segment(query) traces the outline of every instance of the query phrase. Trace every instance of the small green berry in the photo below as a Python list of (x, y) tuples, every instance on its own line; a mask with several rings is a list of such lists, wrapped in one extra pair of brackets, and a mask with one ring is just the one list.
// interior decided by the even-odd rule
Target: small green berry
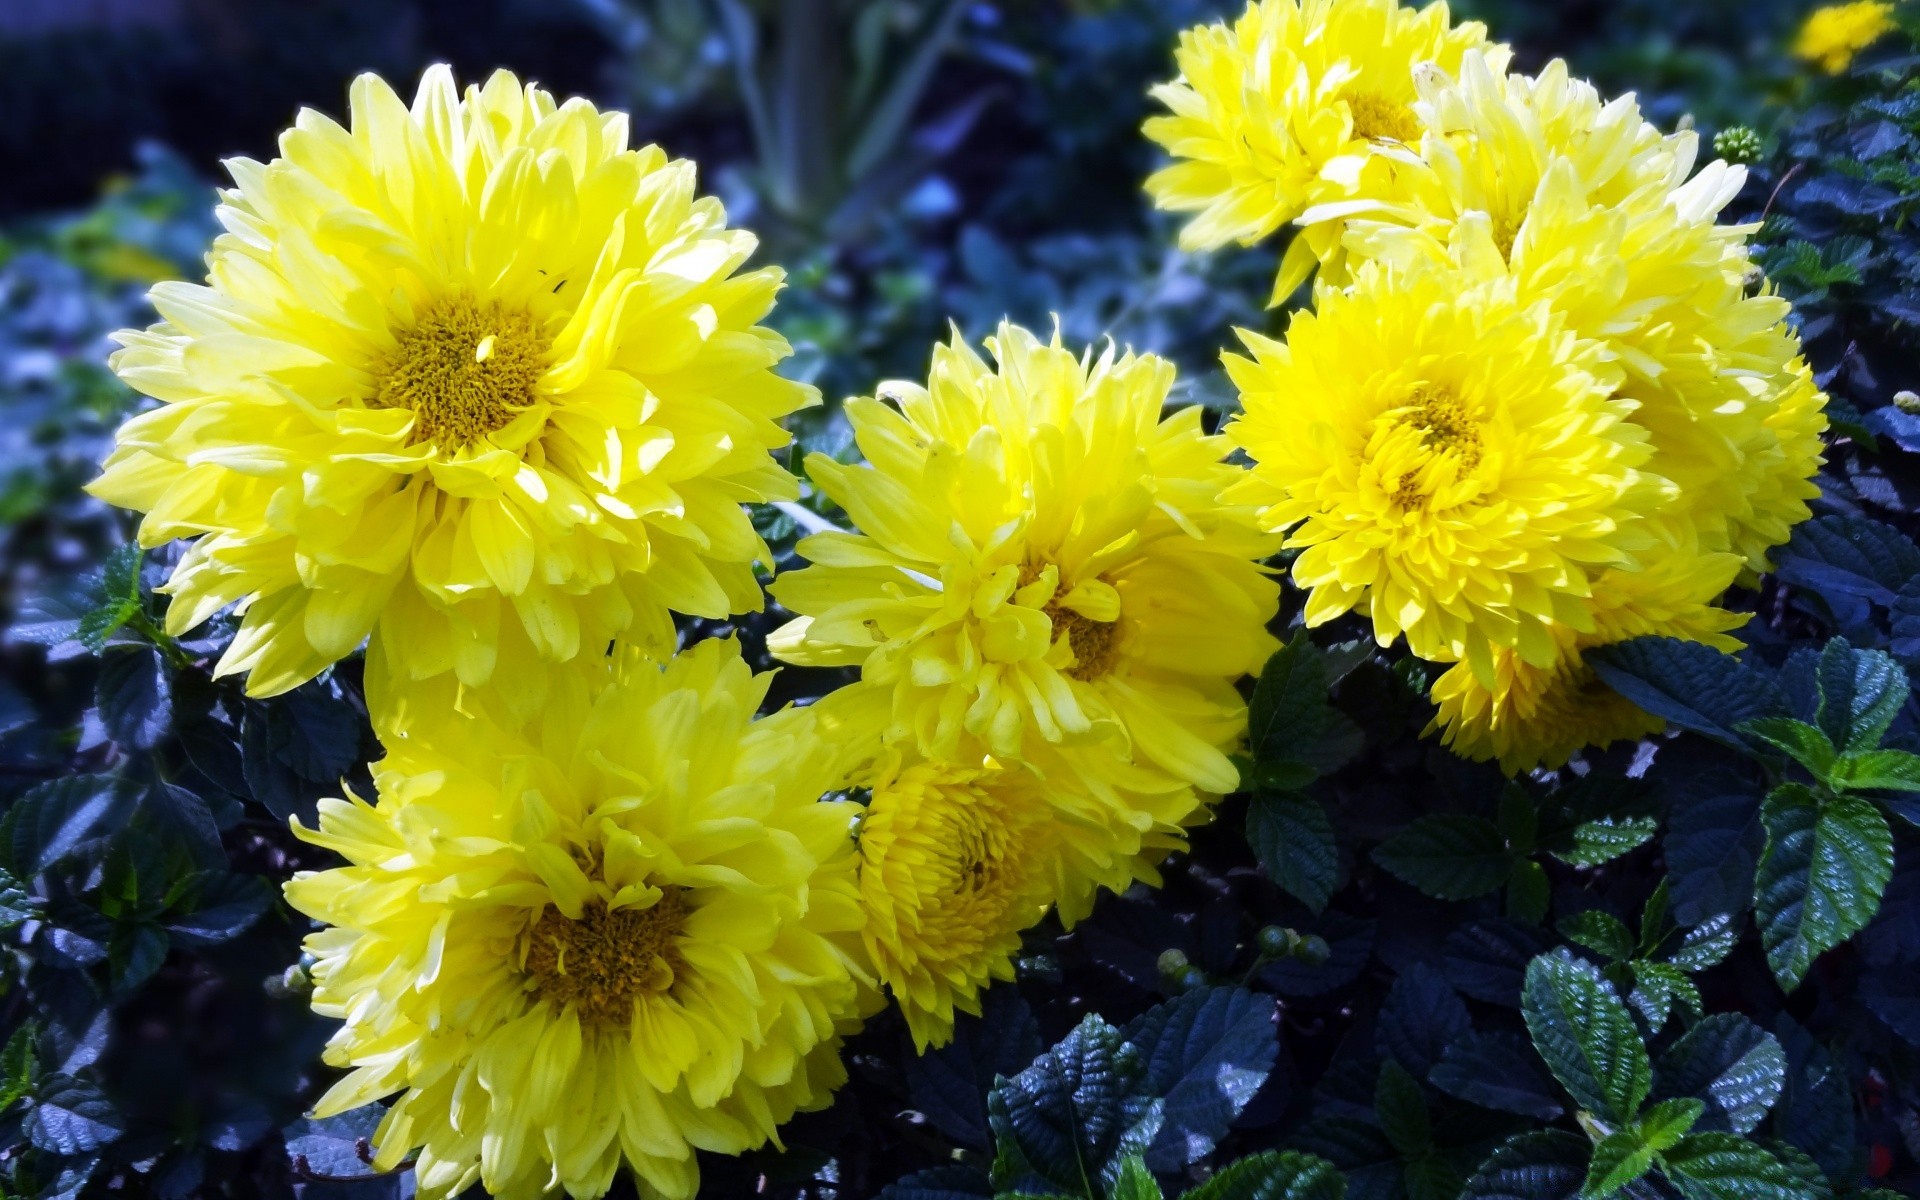
[(1170, 980), (1177, 979), (1188, 967), (1189, 963), (1185, 953), (1175, 947), (1162, 952), (1157, 959), (1157, 967), (1161, 976)]
[(1310, 966), (1321, 966), (1328, 962), (1331, 956), (1331, 948), (1324, 938), (1318, 935), (1307, 935), (1300, 940), (1293, 957)]
[(1206, 987), (1210, 982), (1205, 972), (1197, 967), (1189, 966), (1179, 975), (1178, 982), (1180, 988), (1184, 991), (1191, 991)]
[(1736, 125), (1723, 130), (1715, 136), (1713, 145), (1717, 155), (1731, 163), (1754, 163), (1761, 157), (1764, 147), (1761, 136), (1752, 128), (1742, 125)]
[(1275, 925), (1268, 925), (1260, 930), (1257, 935), (1257, 945), (1261, 956), (1266, 959), (1276, 959), (1284, 957), (1291, 953), (1294, 942), (1297, 936), (1285, 928)]

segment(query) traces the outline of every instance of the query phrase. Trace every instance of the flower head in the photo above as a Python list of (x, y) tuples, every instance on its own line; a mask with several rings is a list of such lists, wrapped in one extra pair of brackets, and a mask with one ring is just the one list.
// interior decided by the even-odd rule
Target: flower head
[(1545, 667), (1530, 664), (1508, 650), (1496, 651), (1490, 669), (1481, 671), (1466, 663), (1455, 664), (1434, 683), (1431, 696), (1439, 709), (1432, 726), (1455, 751), (1474, 760), (1496, 759), (1509, 775), (1541, 766), (1558, 767), (1580, 748), (1638, 739), (1660, 731), (1664, 725), (1607, 686), (1584, 660), (1584, 651), (1641, 636), (1664, 636), (1702, 642), (1729, 653), (1741, 645), (1727, 633), (1745, 623), (1749, 616), (1714, 607), (1714, 601), (1733, 581), (1742, 564), (1737, 556), (1673, 549), (1642, 571), (1611, 571), (1597, 579), (1591, 604), (1593, 627), (1583, 633), (1562, 625), (1554, 628), (1558, 655)]
[(1198, 804), (1189, 790), (1230, 791), (1238, 779), (1226, 752), (1244, 732), (1244, 706), (1233, 681), (1261, 666), (1277, 644), (1264, 628), (1277, 606), (1277, 586), (1259, 564), (1278, 542), (1256, 530), (1251, 507), (1221, 503), (1220, 492), (1239, 476), (1223, 439), (1204, 434), (1196, 408), (1161, 418), (1174, 369), (1153, 355), (1079, 356), (1009, 324), (987, 343), (998, 364), (989, 366), (959, 339), (936, 349), (929, 385), (889, 384), (888, 398), (850, 400), (847, 411), (869, 467), (849, 467), (815, 454), (806, 464), (813, 481), (851, 516), (861, 533), (819, 533), (799, 546), (814, 565), (782, 576), (771, 589), (782, 604), (802, 616), (770, 640), (776, 656), (804, 664), (853, 666), (890, 704), (889, 741), (912, 744), (927, 757), (955, 761), (964, 739), (978, 738), (987, 754), (1013, 762), (1056, 761), (1110, 795), (1118, 788), (1163, 795), (1175, 826)]
[(1609, 103), (1555, 61), (1535, 77), (1501, 75), (1478, 53), (1467, 54), (1458, 81), (1431, 72), (1421, 79), (1422, 164), (1403, 173), (1406, 204), (1349, 222), (1346, 241), (1351, 254), (1400, 266), (1440, 262), (1476, 281), (1508, 281), (1524, 303), (1548, 302), (1575, 336), (1594, 344), (1618, 372), (1618, 395), (1650, 438), (1648, 468), (1679, 489), (1655, 520), (1675, 542), (1740, 553), (1750, 570), (1765, 570), (1768, 551), (1807, 515), (1824, 419), (1803, 393), (1799, 345), (1780, 297), (1750, 287), (1755, 270), (1745, 243), (1752, 230), (1716, 220), (1745, 183), (1745, 170), (1719, 162), (1693, 173), (1698, 139), (1691, 133), (1664, 135), (1644, 120), (1630, 96)]
[(1824, 6), (1811, 13), (1802, 26), (1794, 43), (1793, 52), (1797, 57), (1815, 64), (1830, 75), (1844, 72), (1860, 52), (1897, 27), (1893, 14), (1895, 5), (1884, 0), (1856, 0), (1856, 2)]
[(1305, 617), (1313, 625), (1364, 606), (1383, 646), (1404, 632), (1414, 653), (1432, 660), (1489, 662), (1496, 646), (1542, 667), (1554, 661), (1556, 625), (1585, 629), (1592, 574), (1612, 566), (1631, 566), (1648, 540), (1641, 517), (1670, 490), (1639, 467), (1647, 458), (1646, 434), (1627, 420), (1631, 407), (1615, 400), (1612, 370), (1592, 345), (1577, 341), (1547, 304), (1518, 302), (1509, 284), (1474, 285), (1454, 271), (1363, 265), (1349, 290), (1320, 285), (1316, 312), (1295, 314), (1284, 344), (1242, 331), (1252, 358), (1226, 358), (1246, 410), (1227, 432), (1256, 461), (1252, 474), (1227, 497), (1258, 501), (1269, 528), (1291, 530), (1295, 580), (1311, 590)]
[(621, 660), (595, 695), (571, 689), (523, 727), (450, 711), (397, 737), (374, 773), (380, 801), (328, 800), (305, 839), (341, 853), (347, 865), (297, 876), (285, 889), (292, 905), (329, 926), (309, 938), (316, 1010), (346, 1022), (328, 1044), (327, 1061), (351, 1070), (316, 1106), (330, 1115), (400, 1091), (375, 1137), (380, 1165), (390, 1168), (414, 1152), (421, 1195), (440, 1200), (479, 1182), (499, 1197), (602, 1196), (623, 1162), (656, 1194), (683, 1199), (697, 1190), (696, 1148), (735, 1153), (765, 1143), (795, 1110), (820, 1106), (842, 1078), (837, 1041), (856, 1022), (863, 994), (856, 959), (861, 918), (850, 829), (856, 806), (817, 800), (838, 768), (803, 711), (753, 720), (770, 676), (753, 677), (733, 642), (707, 641), (661, 669), (638, 657)]
[(628, 149), (626, 116), (553, 97), (502, 72), (462, 95), (445, 67), (428, 70), (411, 108), (371, 74), (353, 84), (349, 128), (304, 110), (269, 164), (234, 159), (206, 284), (160, 283), (152, 294), (163, 323), (123, 334), (114, 369), (162, 405), (127, 421), (93, 493), (143, 513), (142, 543), (193, 538), (170, 579), (169, 629), (181, 633), (237, 601), (245, 614), (219, 671), (249, 673), (249, 691), (264, 696), (298, 685), (373, 636), (385, 676), (401, 684), (450, 672), (475, 685), (506, 668), (528, 706), (538, 701), (541, 661), (566, 661), (617, 636), (670, 647), (670, 610), (717, 617), (760, 605), (751, 563), (766, 552), (739, 502), (790, 495), (791, 481), (766, 452), (787, 440), (777, 421), (815, 396), (770, 371), (789, 349), (760, 325), (783, 280), (777, 268), (737, 273), (756, 245), (750, 233), (728, 229), (719, 203), (694, 196), (694, 168), (653, 148)]
[(873, 782), (870, 805), (859, 829), (860, 896), (868, 918), (862, 934), (877, 977), (892, 992), (920, 1050), (950, 1040), (956, 1010), (979, 1014), (979, 993), (995, 979), (1011, 980), (1022, 932), (1038, 923), (1053, 906), (1061, 821), (1044, 797), (1039, 781), (1025, 768), (987, 762), (972, 766), (922, 760), (900, 765), (897, 753)]
[[(1197, 214), (1181, 233), (1181, 245), (1189, 251), (1258, 242), (1315, 205), (1348, 201), (1358, 192), (1369, 196), (1397, 171), (1395, 149), (1416, 144), (1422, 130), (1414, 112), (1416, 68), (1432, 63), (1453, 73), (1467, 49), (1480, 48), (1504, 63), (1506, 49), (1487, 44), (1485, 27), (1475, 22), (1453, 26), (1446, 3), (1410, 10), (1395, 0), (1255, 0), (1231, 27), (1218, 23), (1187, 30), (1175, 55), (1181, 77), (1152, 91), (1171, 113), (1148, 120), (1144, 132), (1177, 159), (1148, 180), (1146, 188), (1160, 208)], [(1323, 227), (1303, 236), (1290, 248), (1274, 293), (1276, 304), (1290, 295), (1319, 262), (1339, 253), (1338, 227)]]

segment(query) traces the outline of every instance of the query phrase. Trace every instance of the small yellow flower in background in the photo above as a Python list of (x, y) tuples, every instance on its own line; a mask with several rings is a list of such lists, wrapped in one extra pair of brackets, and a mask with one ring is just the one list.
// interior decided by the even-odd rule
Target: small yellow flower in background
[(1310, 590), (1305, 620), (1315, 626), (1357, 607), (1367, 612), (1382, 646), (1404, 633), (1415, 655), (1438, 661), (1472, 661), (1487, 670), (1497, 648), (1544, 668), (1557, 654), (1556, 627), (1591, 628), (1587, 605), (1594, 571), (1636, 565), (1635, 554), (1653, 545), (1643, 520), (1672, 490), (1640, 469), (1648, 455), (1645, 433), (1627, 421), (1631, 408), (1612, 399), (1616, 375), (1594, 346), (1577, 341), (1546, 303), (1520, 304), (1508, 283), (1477, 284), (1445, 268), (1395, 270), (1367, 263), (1349, 290), (1320, 285), (1316, 311), (1295, 314), (1284, 344), (1241, 331), (1252, 358), (1226, 358), (1245, 410), (1227, 432), (1256, 461), (1251, 474), (1226, 497), (1260, 503), (1267, 527), (1292, 531), (1287, 544), (1302, 550), (1293, 567), (1294, 580)]
[[(1455, 73), (1465, 52), (1478, 47), (1503, 65), (1508, 51), (1489, 43), (1480, 23), (1453, 25), (1445, 2), (1414, 10), (1394, 0), (1255, 0), (1237, 22), (1196, 27), (1183, 33), (1175, 58), (1181, 77), (1152, 91), (1171, 113), (1148, 120), (1144, 132), (1177, 160), (1147, 180), (1147, 190), (1159, 208), (1196, 215), (1181, 232), (1181, 246), (1188, 251), (1259, 242), (1316, 205), (1347, 204), (1347, 213), (1367, 211), (1379, 200), (1374, 189), (1398, 171), (1392, 164), (1420, 141), (1421, 127), (1414, 111), (1416, 68), (1431, 64)], [(1288, 247), (1272, 300), (1281, 303), (1322, 263), (1338, 257), (1339, 222), (1323, 221), (1306, 230)]]
[(1496, 759), (1509, 775), (1541, 766), (1558, 767), (1580, 748), (1640, 739), (1665, 727), (1600, 681), (1582, 655), (1587, 650), (1641, 636), (1664, 636), (1702, 642), (1731, 653), (1741, 644), (1727, 634), (1747, 622), (1749, 616), (1713, 606), (1742, 566), (1732, 554), (1701, 554), (1676, 547), (1642, 571), (1612, 571), (1599, 576), (1593, 588), (1591, 631), (1579, 632), (1562, 625), (1553, 630), (1561, 651), (1547, 668), (1528, 664), (1510, 651), (1497, 651), (1489, 683), (1464, 662), (1453, 666), (1436, 681), (1431, 692), (1438, 709), (1432, 729), (1444, 730), (1443, 740), (1460, 754), (1476, 760)]
[(421, 1196), (442, 1200), (478, 1183), (498, 1197), (603, 1196), (624, 1162), (652, 1194), (682, 1200), (698, 1190), (695, 1148), (734, 1154), (766, 1143), (796, 1110), (822, 1107), (844, 1076), (837, 1047), (873, 994), (858, 964), (861, 920), (850, 802), (820, 802), (840, 766), (804, 709), (754, 720), (771, 675), (753, 676), (732, 641), (708, 640), (663, 667), (623, 655), (597, 694), (552, 705), (522, 730), (449, 711), (395, 739), (375, 772), (379, 801), (328, 800), (305, 839), (343, 854), (346, 866), (297, 876), (285, 889), (291, 904), (329, 927), (309, 937), (316, 1011), (346, 1022), (327, 1047), (327, 1062), (352, 1069), (315, 1107), (324, 1116), (401, 1092), (374, 1137), (382, 1170), (414, 1154)]
[(273, 695), (309, 679), (373, 634), (372, 676), (399, 685), (452, 672), (472, 686), (504, 672), (523, 711), (539, 703), (545, 664), (602, 651), (613, 637), (670, 648), (670, 610), (715, 618), (761, 606), (751, 563), (766, 553), (740, 502), (791, 496), (794, 483), (767, 453), (788, 440), (778, 420), (817, 397), (771, 372), (789, 349), (761, 325), (784, 278), (777, 268), (738, 272), (756, 246), (752, 234), (728, 229), (718, 201), (696, 198), (693, 165), (627, 146), (627, 117), (555, 98), (502, 72), (462, 95), (445, 67), (428, 70), (411, 108), (371, 74), (354, 82), (349, 128), (304, 110), (269, 164), (234, 159), (206, 285), (163, 283), (152, 291), (162, 324), (121, 334), (115, 370), (162, 405), (128, 421), (93, 493), (144, 514), (142, 544), (194, 538), (171, 577), (168, 628), (177, 635), (238, 601), (245, 615), (219, 673), (247, 672), (252, 695)]
[(801, 616), (769, 639), (775, 656), (804, 665), (860, 666), (860, 685), (886, 697), (886, 740), (950, 762), (972, 738), (994, 757), (1071, 773), (1130, 822), (1150, 798), (1155, 827), (1176, 832), (1201, 805), (1193, 791), (1231, 792), (1239, 777), (1227, 754), (1244, 734), (1245, 706), (1234, 681), (1260, 668), (1277, 644), (1264, 628), (1278, 607), (1278, 586), (1259, 564), (1279, 542), (1257, 530), (1249, 506), (1221, 503), (1220, 492), (1240, 476), (1223, 438), (1205, 435), (1194, 407), (1161, 417), (1175, 371), (1151, 355), (1078, 355), (1008, 324), (986, 342), (998, 365), (988, 365), (958, 337), (935, 351), (929, 386), (890, 384), (879, 398), (849, 400), (847, 412), (868, 465), (849, 467), (817, 454), (806, 462), (812, 480), (849, 514), (860, 533), (817, 533), (798, 546), (812, 566), (782, 575), (771, 587), (778, 601)]
[(1897, 27), (1893, 14), (1896, 5), (1879, 0), (1857, 0), (1851, 3), (1824, 6), (1812, 12), (1801, 27), (1793, 47), (1795, 56), (1817, 65), (1828, 74), (1839, 74), (1849, 67), (1857, 54)]

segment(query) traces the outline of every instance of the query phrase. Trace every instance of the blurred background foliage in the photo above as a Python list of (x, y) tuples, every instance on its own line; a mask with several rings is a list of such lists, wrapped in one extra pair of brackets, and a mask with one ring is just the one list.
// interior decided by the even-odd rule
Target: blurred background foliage
[[(1004, 315), (1084, 343), (1109, 336), (1180, 364), (1179, 402), (1223, 408), (1229, 395), (1216, 360), (1236, 324), (1270, 329), (1271, 249), (1190, 257), (1140, 194), (1155, 152), (1138, 134), (1149, 84), (1169, 75), (1177, 31), (1240, 7), (1222, 0), (0, 0), (0, 626), (0, 796), (10, 807), (0, 842), (0, 1030), (0, 1194), (78, 1195), (382, 1197), (408, 1194), (406, 1178), (364, 1178), (365, 1114), (314, 1124), (299, 1115), (325, 1080), (316, 1055), (328, 1029), (297, 996), (299, 927), (270, 884), (318, 859), (287, 836), (285, 822), (357, 770), (371, 749), (350, 667), (274, 703), (247, 702), (193, 665), (204, 656), (157, 633), (143, 560), (122, 550), (132, 523), (79, 494), (134, 398), (104, 367), (109, 332), (153, 319), (142, 293), (155, 278), (199, 276), (222, 156), (270, 157), (275, 134), (302, 104), (340, 115), (351, 75), (376, 69), (405, 90), (426, 64), (448, 60), (465, 80), (499, 67), (633, 113), (635, 136), (700, 161), (704, 182), (792, 273), (776, 322), (830, 402), (797, 421), (801, 450), (850, 451), (837, 399), (917, 374), (950, 322), (977, 338)], [(1750, 209), (1767, 217), (1768, 267), (1807, 309), (1820, 363), (1837, 364), (1848, 429), (1920, 450), (1920, 400), (1898, 403), (1900, 338), (1920, 250), (1872, 231), (1911, 212), (1920, 184), (1904, 174), (1920, 122), (1910, 98), (1863, 117), (1840, 99), (1813, 105), (1785, 50), (1804, 0), (1464, 0), (1456, 9), (1489, 22), (1530, 68), (1558, 55), (1609, 92), (1636, 89), (1654, 120), (1713, 133), (1744, 123), (1766, 138)], [(709, 1167), (717, 1194), (861, 1195), (940, 1148), (939, 1138), (862, 1105), (858, 1087), (832, 1113), (795, 1126), (792, 1153)], [(1044, 952), (1025, 966), (1039, 980), (1145, 941), (1202, 936), (1167, 913), (1223, 904), (1203, 873), (1171, 887), (1166, 906), (1119, 904), (1062, 961)], [(855, 1047), (856, 1077), (900, 1082), (896, 1030)], [(1413, 730), (1426, 718), (1406, 679), (1380, 677), (1382, 723)], [(871, 1117), (865, 1162), (808, 1151)], [(1050, 1041), (1086, 1007), (1062, 988), (1039, 1018)], [(795, 534), (790, 518), (768, 509), (762, 528), (784, 553)], [(1123, 990), (1123, 1008), (1153, 988), (1152, 959)], [(1911, 490), (1868, 462), (1879, 496)]]

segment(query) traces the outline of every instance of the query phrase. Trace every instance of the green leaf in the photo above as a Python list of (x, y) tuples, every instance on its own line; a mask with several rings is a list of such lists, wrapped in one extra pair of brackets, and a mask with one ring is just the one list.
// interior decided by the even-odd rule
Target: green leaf
[(1663, 1151), (1673, 1146), (1697, 1124), (1706, 1106), (1698, 1099), (1684, 1097), (1659, 1102), (1649, 1107), (1638, 1122), (1638, 1128), (1647, 1145), (1654, 1151)]
[(0, 867), (0, 931), (10, 929), (33, 917), (39, 910), (39, 903), (10, 872)]
[(140, 575), (142, 552), (136, 544), (118, 548), (109, 556), (102, 575), (102, 595), (100, 603), (82, 616), (77, 625), (76, 636), (91, 652), (100, 653), (113, 635), (140, 611)]
[(1157, 1182), (1141, 1157), (1135, 1156), (1126, 1159), (1121, 1163), (1108, 1192), (1108, 1200), (1163, 1200), (1163, 1194)]
[(1647, 1054), (1627, 1009), (1598, 969), (1562, 949), (1533, 959), (1527, 969), (1523, 986), (1523, 1013), (1534, 1044), (1553, 1073), (1581, 1107), (1618, 1128), (1631, 1120), (1648, 1094), (1652, 1074)]
[(1330, 705), (1329, 690), (1332, 682), (1326, 653), (1313, 643), (1303, 629), (1267, 661), (1249, 702), (1248, 745), (1255, 763), (1253, 777), (1259, 787), (1280, 792), (1300, 788), (1351, 759), (1364, 740), (1356, 726)]
[(1805, 1200), (1805, 1195), (1782, 1164), (1760, 1147), (1730, 1133), (1706, 1132), (1688, 1135), (1660, 1155), (1660, 1165), (1665, 1175), (1690, 1200)]
[(1247, 813), (1247, 840), (1272, 881), (1317, 913), (1323, 910), (1338, 880), (1338, 857), (1333, 827), (1324, 807), (1317, 800), (1291, 793), (1263, 794), (1252, 796)]
[(107, 776), (80, 775), (49, 781), (28, 791), (13, 803), (0, 826), (0, 851), (6, 855), (6, 869), (22, 880), (37, 875), (72, 853), (79, 845), (100, 833), (103, 826), (124, 810), (127, 793), (119, 781)]
[(1015, 1186), (1029, 1173), (1077, 1195), (1097, 1195), (1123, 1159), (1145, 1151), (1160, 1125), (1160, 1101), (1138, 1093), (1145, 1068), (1141, 1055), (1124, 1041), (1120, 1032), (1095, 1014), (1090, 1014), (1065, 1038), (1018, 1075), (997, 1082), (988, 1099), (989, 1119), (998, 1150), (992, 1176), (997, 1187)]
[(1508, 882), (1505, 912), (1512, 919), (1531, 925), (1539, 924), (1545, 920), (1551, 901), (1551, 884), (1542, 865), (1529, 859), (1516, 858), (1513, 862)]
[(1372, 854), (1376, 862), (1392, 874), (1430, 896), (1445, 900), (1464, 900), (1492, 893), (1509, 880), (1512, 858), (1503, 836), (1492, 822), (1472, 815), (1441, 814), (1420, 818), (1382, 843)]
[(1642, 961), (1636, 961), (1632, 967), (1635, 985), (1628, 1002), (1644, 1016), (1651, 1032), (1658, 1032), (1664, 1025), (1676, 1000), (1684, 1003), (1689, 1010), (1697, 1012), (1701, 1006), (1701, 999), (1697, 988), (1683, 971), (1668, 964)]
[(1656, 1067), (1654, 1094), (1666, 1098), (1694, 1098), (1705, 1105), (1699, 1126), (1702, 1130), (1746, 1134), (1756, 1129), (1779, 1098), (1786, 1081), (1786, 1058), (1778, 1039), (1738, 1013), (1715, 1013), (1701, 1020), (1662, 1055)]
[(1830, 640), (1822, 651), (1817, 674), (1820, 698), (1816, 719), (1834, 746), (1847, 753), (1875, 749), (1908, 697), (1909, 686), (1904, 671), (1890, 656), (1882, 652), (1854, 650), (1842, 637)]
[(1579, 1194), (1588, 1172), (1590, 1153), (1587, 1140), (1562, 1130), (1542, 1130), (1517, 1134), (1498, 1147), (1468, 1181), (1461, 1194), (1463, 1200), (1569, 1200)]
[(1652, 816), (1600, 817), (1575, 825), (1558, 845), (1549, 847), (1548, 852), (1561, 861), (1576, 867), (1589, 868), (1603, 865), (1639, 847), (1652, 839), (1659, 830), (1658, 819)]
[(1839, 753), (1825, 732), (1807, 723), (1788, 717), (1766, 717), (1745, 723), (1738, 731), (1757, 741), (1774, 747), (1802, 766), (1818, 780), (1825, 781), (1831, 772)]
[(1587, 1198), (1607, 1197), (1645, 1175), (1652, 1168), (1655, 1152), (1638, 1128), (1629, 1127), (1608, 1135), (1595, 1146), (1581, 1195)]
[(40, 1097), (29, 1112), (25, 1130), (34, 1146), (53, 1153), (71, 1156), (96, 1150), (117, 1140), (125, 1128), (122, 1118), (94, 1085), (65, 1076), (53, 1076), (42, 1087)]
[(1881, 749), (1848, 753), (1841, 756), (1829, 778), (1830, 785), (1841, 790), (1888, 790), (1906, 792), (1920, 792), (1920, 756), (1894, 749)]
[(1739, 749), (1743, 743), (1736, 730), (1754, 719), (1785, 713), (1785, 700), (1771, 676), (1704, 644), (1674, 638), (1642, 637), (1590, 650), (1584, 657), (1605, 683), (1631, 702), (1676, 727), (1696, 732)]
[(115, 647), (104, 655), (96, 682), (96, 700), (102, 724), (117, 743), (132, 749), (151, 750), (165, 740), (173, 728), (172, 681), (165, 658), (156, 647), (135, 645)]
[(1465, 1034), (1448, 1044), (1441, 1060), (1429, 1073), (1429, 1082), (1444, 1092), (1483, 1107), (1547, 1122), (1557, 1119), (1564, 1111), (1552, 1081), (1523, 1037), (1501, 1031)]
[(1685, 930), (1678, 945), (1665, 955), (1666, 961), (1688, 972), (1698, 972), (1711, 968), (1724, 960), (1739, 943), (1740, 924), (1734, 914), (1722, 913), (1713, 916), (1699, 924)]
[(1809, 788), (1787, 783), (1770, 794), (1762, 810), (1768, 838), (1755, 875), (1755, 911), (1770, 966), (1783, 989), (1797, 988), (1817, 956), (1846, 940), (1871, 920), (1893, 871), (1893, 840), (1885, 818), (1867, 800), (1847, 795), (1824, 803)]
[(38, 1066), (36, 1054), (37, 1026), (29, 1020), (16, 1028), (0, 1053), (0, 1113), (33, 1091)]
[(1432, 1129), (1424, 1097), (1418, 1081), (1396, 1061), (1389, 1060), (1384, 1063), (1376, 1085), (1374, 1104), (1382, 1129), (1396, 1152), (1407, 1159), (1417, 1156), (1432, 1148)]
[(1348, 1186), (1343, 1175), (1324, 1159), (1293, 1151), (1268, 1151), (1243, 1158), (1227, 1166), (1201, 1185), (1185, 1193), (1181, 1200), (1344, 1200)]
[(1243, 988), (1198, 988), (1141, 1015), (1124, 1029), (1125, 1040), (1143, 1061), (1140, 1092), (1160, 1099), (1159, 1127), (1144, 1152), (1145, 1161), (1156, 1171), (1173, 1174), (1209, 1153), (1265, 1082), (1280, 1053), (1272, 998)]
[(1595, 951), (1614, 961), (1630, 960), (1635, 956), (1636, 939), (1626, 924), (1612, 915), (1597, 909), (1571, 915), (1559, 922), (1559, 931), (1573, 942)]
[[(971, 1166), (943, 1165), (918, 1171), (896, 1181), (880, 1191), (876, 1200), (997, 1200), (1015, 1200), (1019, 1193), (997, 1192), (986, 1174)], [(295, 1153), (295, 1141), (290, 1137), (288, 1141), (289, 1154)]]
[(1888, 525), (1862, 517), (1824, 516), (1803, 523), (1794, 530), (1790, 543), (1774, 553), (1781, 579), (1817, 592), (1859, 596), (1889, 606), (1906, 581), (1920, 574), (1920, 549), (1901, 532)]

